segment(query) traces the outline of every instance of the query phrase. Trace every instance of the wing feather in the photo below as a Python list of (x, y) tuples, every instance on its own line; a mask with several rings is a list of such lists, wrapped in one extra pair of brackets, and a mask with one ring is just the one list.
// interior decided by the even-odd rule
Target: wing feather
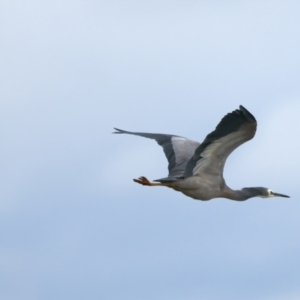
[(223, 172), (225, 163), (227, 158), (237, 147), (253, 138), (255, 134), (257, 125), (256, 120), (252, 114), (241, 105), (240, 108), (226, 115), (220, 122), (214, 131), (207, 135), (207, 136), (201, 145), (196, 149), (194, 154), (188, 162), (186, 166), (185, 174), (185, 178), (190, 177), (194, 175), (209, 174), (213, 176), (221, 176), (223, 179)]
[(147, 138), (154, 139), (159, 145), (163, 147), (164, 152), (169, 164), (168, 166), (169, 174), (167, 178), (158, 179), (157, 181), (175, 180), (179, 178), (183, 177), (186, 168), (186, 164), (193, 155), (196, 149), (200, 144), (197, 142), (180, 136), (167, 134), (146, 133), (138, 132), (132, 132), (114, 128), (116, 130), (115, 134), (129, 134), (141, 136)]

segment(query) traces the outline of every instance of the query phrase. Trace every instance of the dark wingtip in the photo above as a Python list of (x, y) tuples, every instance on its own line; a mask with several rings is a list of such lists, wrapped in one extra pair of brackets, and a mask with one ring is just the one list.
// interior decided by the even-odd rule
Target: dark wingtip
[(240, 105), (239, 108), (240, 110), (247, 119), (248, 121), (252, 122), (256, 122), (256, 119), (255, 118), (244, 106)]
[(125, 132), (123, 130), (116, 128), (112, 128), (117, 131), (111, 133), (116, 134), (117, 134)]

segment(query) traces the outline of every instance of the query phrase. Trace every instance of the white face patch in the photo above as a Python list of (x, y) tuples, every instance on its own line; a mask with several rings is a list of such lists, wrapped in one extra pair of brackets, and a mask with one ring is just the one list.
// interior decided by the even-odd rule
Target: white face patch
[(274, 193), (271, 189), (267, 189), (267, 191), (268, 195), (264, 196), (258, 196), (261, 198), (265, 198), (274, 197)]

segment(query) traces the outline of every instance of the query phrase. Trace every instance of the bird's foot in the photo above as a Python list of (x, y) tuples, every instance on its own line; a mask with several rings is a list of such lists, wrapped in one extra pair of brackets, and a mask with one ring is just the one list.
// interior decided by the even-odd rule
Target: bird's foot
[(146, 177), (142, 176), (137, 179), (133, 179), (134, 182), (144, 185), (148, 186), (152, 186), (153, 185)]

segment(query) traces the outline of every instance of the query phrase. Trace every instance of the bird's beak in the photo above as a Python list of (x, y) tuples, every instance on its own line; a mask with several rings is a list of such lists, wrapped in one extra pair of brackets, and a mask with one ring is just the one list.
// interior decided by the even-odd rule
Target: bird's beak
[(291, 197), (283, 194), (273, 192), (273, 196), (283, 197), (288, 198), (289, 198)]

